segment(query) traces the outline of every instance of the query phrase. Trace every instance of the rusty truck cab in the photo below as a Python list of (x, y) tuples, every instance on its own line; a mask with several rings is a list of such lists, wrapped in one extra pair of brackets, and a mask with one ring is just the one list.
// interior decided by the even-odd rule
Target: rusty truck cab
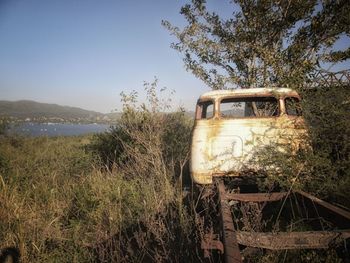
[(202, 95), (197, 102), (194, 127), (192, 135), (190, 170), (193, 181), (198, 184), (211, 184), (213, 176), (239, 176), (247, 170), (258, 169), (252, 162), (255, 152), (272, 143), (300, 144), (300, 135), (305, 134), (305, 129), (300, 104), (300, 97), (297, 92), (286, 88), (258, 88), (256, 89), (218, 90), (208, 92)]

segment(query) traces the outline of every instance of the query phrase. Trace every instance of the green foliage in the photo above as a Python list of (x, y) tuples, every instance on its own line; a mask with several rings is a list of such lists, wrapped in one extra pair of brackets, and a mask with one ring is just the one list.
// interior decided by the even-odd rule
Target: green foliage
[[(0, 177), (0, 223), (0, 247), (4, 247), (14, 245), (19, 247), (21, 251), (21, 262), (43, 261), (48, 260), (52, 261), (69, 262), (73, 258), (82, 256), (79, 250), (72, 250), (75, 244), (71, 239), (73, 235), (63, 228), (61, 219), (67, 206), (72, 198), (72, 190), (82, 174), (86, 171), (86, 167), (91, 161), (89, 155), (85, 154), (79, 146), (87, 139), (79, 138), (35, 138), (31, 139), (23, 138), (3, 137), (1, 141), (1, 155), (6, 158), (8, 169), (1, 170)], [(80, 165), (84, 162), (85, 169)], [(81, 164), (75, 168), (77, 162)], [(60, 250), (60, 256), (56, 255)]]
[(125, 161), (125, 157), (123, 154), (123, 149), (122, 142), (129, 144), (132, 143), (130, 138), (118, 124), (110, 127), (108, 131), (94, 135), (92, 142), (86, 146), (86, 150), (91, 152), (98, 157), (101, 162), (109, 168), (111, 168), (115, 162), (121, 166)]
[[(269, 177), (264, 183), (264, 187), (268, 186), (272, 187), (276, 183), (284, 189), (302, 189), (308, 192), (312, 192), (321, 198), (349, 207), (350, 201), (348, 193), (350, 186), (350, 146), (349, 142), (350, 132), (350, 126), (348, 120), (350, 116), (349, 100), (350, 96), (348, 85), (340, 86), (335, 85), (331, 87), (319, 87), (316, 89), (310, 89), (302, 90), (303, 100), (303, 113), (307, 124), (308, 134), (303, 138), (304, 142), (296, 152), (291, 145), (284, 145), (282, 150), (280, 145), (271, 145), (259, 151), (255, 157), (260, 166), (265, 167)], [(293, 138), (284, 138), (288, 140), (293, 141)]]
[(238, 0), (232, 1), (232, 17), (225, 18), (214, 12), (207, 10), (206, 1), (202, 0), (192, 0), (190, 4), (184, 5), (181, 9), (181, 13), (189, 24), (181, 29), (164, 20), (162, 24), (177, 38), (178, 42), (172, 44), (173, 48), (184, 55), (184, 62), (187, 69), (213, 89), (219, 89), (237, 87), (263, 87), (273, 85), (279, 86), (292, 85), (303, 82), (307, 73), (325, 61), (337, 62), (349, 58), (349, 44), (344, 50), (334, 51), (333, 46), (340, 36), (349, 35), (349, 20), (350, 4), (348, 0), (334, 1), (242, 1)]
[(10, 124), (8, 119), (6, 118), (0, 118), (0, 136), (2, 135), (6, 135), (7, 132), (10, 127)]
[(163, 146), (163, 150), (166, 162), (178, 164), (180, 166), (184, 165), (188, 158), (189, 151), (190, 145), (190, 135), (192, 128), (193, 124), (193, 120), (187, 116), (183, 110), (175, 112), (166, 114), (164, 122), (164, 133), (162, 137)]
[(313, 180), (306, 186), (311, 191), (316, 192), (321, 196), (349, 206), (350, 202), (348, 191), (350, 188), (350, 144), (349, 140), (350, 134), (350, 124), (348, 121), (350, 117), (350, 101), (349, 83), (344, 85), (334, 85), (331, 87), (320, 87), (314, 90), (306, 90), (303, 92), (305, 113), (305, 117), (308, 123), (309, 130), (312, 141), (313, 153), (315, 159), (313, 171)]

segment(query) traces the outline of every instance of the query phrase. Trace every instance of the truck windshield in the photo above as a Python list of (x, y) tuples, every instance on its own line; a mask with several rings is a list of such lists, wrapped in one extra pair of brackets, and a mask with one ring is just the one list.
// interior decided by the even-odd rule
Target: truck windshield
[(231, 98), (223, 99), (220, 104), (220, 116), (223, 118), (238, 118), (259, 117), (267, 117), (278, 116), (279, 112), (278, 100), (274, 97), (244, 97), (242, 98)]

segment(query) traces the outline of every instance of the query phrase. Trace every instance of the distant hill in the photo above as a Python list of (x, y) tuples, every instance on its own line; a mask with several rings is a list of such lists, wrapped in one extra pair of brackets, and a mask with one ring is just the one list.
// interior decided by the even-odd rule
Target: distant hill
[(193, 118), (195, 117), (195, 112), (193, 111), (186, 111), (185, 114), (187, 116)]
[(47, 120), (60, 121), (110, 121), (113, 119), (118, 118), (119, 113), (105, 114), (98, 112), (86, 110), (76, 107), (63, 106), (55, 104), (41, 103), (33, 101), (27, 100), (21, 100), (19, 101), (0, 101), (0, 116), (5, 116), (10, 117), (14, 119), (23, 120), (27, 119), (43, 121)]
[[(63, 106), (56, 104), (41, 103), (29, 100), (9, 101), (0, 100), (0, 117), (7, 117), (14, 121), (54, 122), (74, 122), (72, 123), (81, 122), (90, 123), (94, 122), (101, 123), (116, 123), (120, 119), (121, 113), (119, 112), (115, 112), (104, 114), (99, 112), (82, 109), (77, 107)], [(188, 111), (184, 113), (189, 117), (194, 118), (194, 111)]]

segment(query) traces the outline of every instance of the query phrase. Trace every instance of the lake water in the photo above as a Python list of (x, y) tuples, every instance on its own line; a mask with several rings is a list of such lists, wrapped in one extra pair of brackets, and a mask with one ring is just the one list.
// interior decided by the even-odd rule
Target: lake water
[(92, 133), (97, 133), (106, 131), (111, 125), (105, 124), (83, 124), (61, 123), (41, 123), (25, 122), (23, 123), (19, 123), (14, 125), (10, 128), (9, 133), (16, 134), (31, 136), (65, 136), (80, 135)]

